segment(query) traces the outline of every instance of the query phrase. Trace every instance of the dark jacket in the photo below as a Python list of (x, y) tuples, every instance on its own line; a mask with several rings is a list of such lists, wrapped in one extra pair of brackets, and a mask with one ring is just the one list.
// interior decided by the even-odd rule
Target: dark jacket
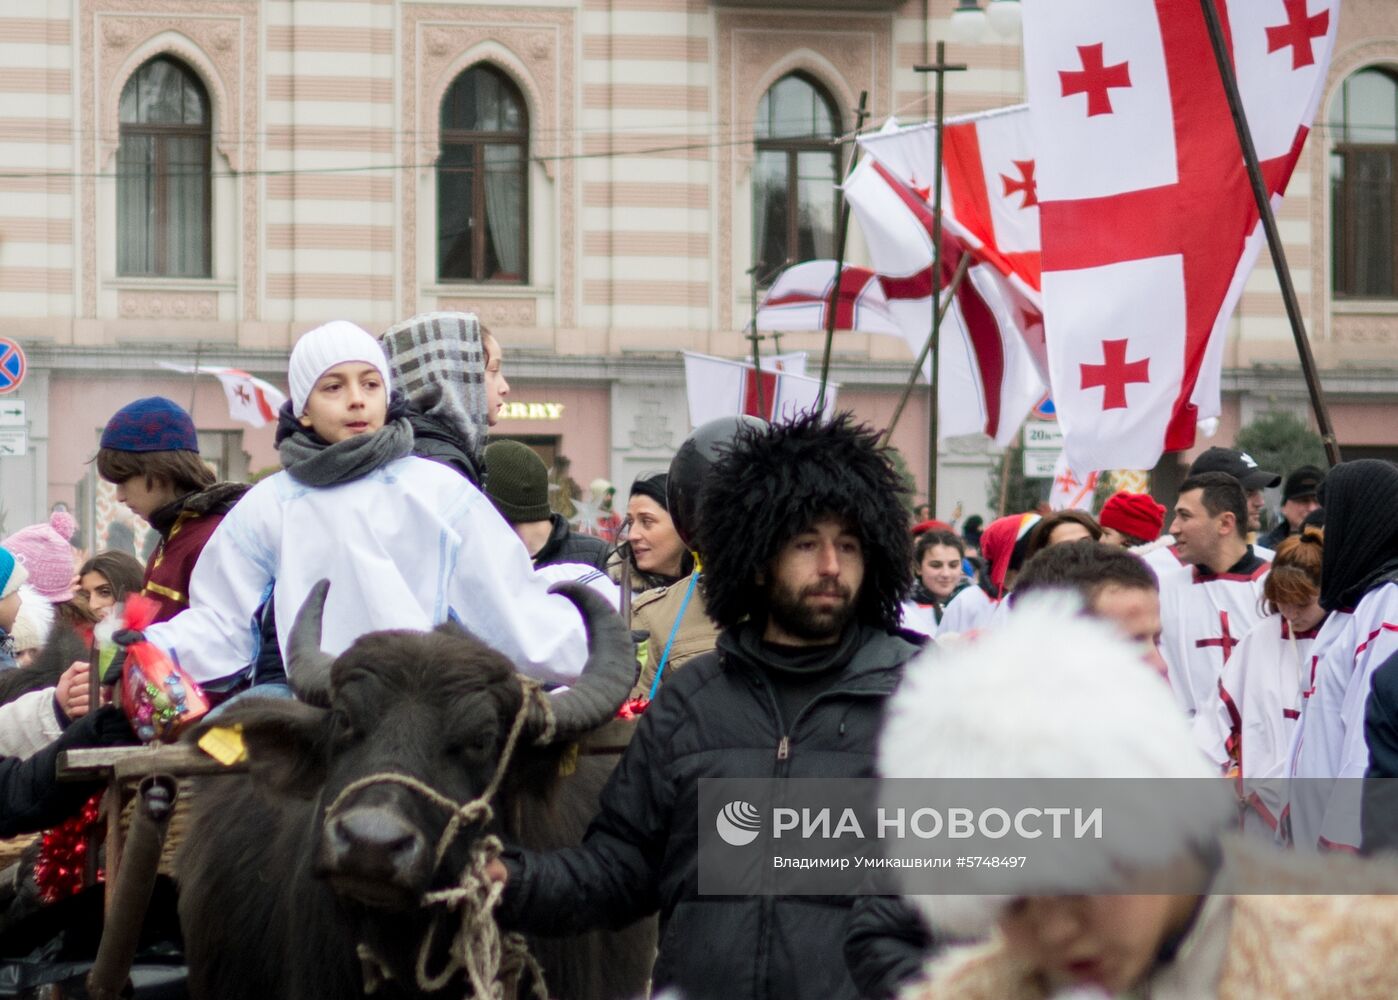
[(844, 946), (846, 964), (862, 998), (866, 1000), (892, 1000), (907, 983), (917, 977), (934, 951), (934, 939), (918, 912), (903, 898), (894, 896), (862, 896), (855, 900)]
[(917, 647), (902, 637), (862, 626), (854, 653), (829, 686), (811, 700), (788, 727), (782, 725), (776, 689), (767, 670), (742, 654), (731, 633), (721, 634), (717, 650), (696, 658), (659, 690), (602, 794), (599, 812), (580, 847), (549, 853), (507, 852), (508, 880), (501, 921), (538, 934), (569, 934), (596, 927), (619, 927), (659, 910), (662, 932), (652, 980), (656, 991), (672, 986), (687, 1000), (766, 998), (839, 1000), (858, 996), (843, 959), (851, 897), (700, 896), (697, 882), (698, 782), (704, 778), (854, 778), (871, 774), (883, 708)]
[(549, 516), (553, 527), (550, 538), (534, 557), (533, 562), (536, 567), (566, 563), (576, 563), (588, 565), (605, 572), (611, 551), (610, 547), (604, 540), (573, 531), (567, 520), (561, 514), (554, 513)]
[(76, 812), (97, 787), (89, 782), (59, 782), (56, 775), (57, 757), (63, 750), (87, 747), (130, 745), (137, 741), (121, 711), (106, 705), (73, 723), (51, 744), (27, 758), (0, 757), (0, 837), (9, 837), (50, 828)]
[(1293, 533), (1289, 522), (1283, 517), (1276, 526), (1256, 540), (1256, 544), (1271, 550), (1275, 551), (1282, 542)]
[(460, 436), (448, 423), (433, 415), (418, 411), (414, 408), (409, 410), (408, 417), (414, 436), (413, 454), (449, 467), (466, 478), (479, 489), (485, 489), (481, 466), (467, 451)]
[(1365, 711), (1364, 735), (1369, 754), (1369, 763), (1365, 778), (1361, 816), (1362, 841), (1361, 850), (1366, 854), (1398, 850), (1398, 654), (1393, 654), (1374, 671)]

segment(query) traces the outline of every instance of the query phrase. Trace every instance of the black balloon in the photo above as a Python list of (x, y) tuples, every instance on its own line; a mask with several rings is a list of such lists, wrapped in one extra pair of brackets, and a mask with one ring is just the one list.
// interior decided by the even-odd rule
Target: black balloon
[(733, 441), (740, 428), (763, 429), (768, 424), (755, 416), (742, 415), (712, 420), (695, 429), (680, 446), (670, 465), (667, 486), (667, 508), (678, 534), (687, 547), (693, 549), (702, 487), (710, 469), (721, 456), (722, 450)]

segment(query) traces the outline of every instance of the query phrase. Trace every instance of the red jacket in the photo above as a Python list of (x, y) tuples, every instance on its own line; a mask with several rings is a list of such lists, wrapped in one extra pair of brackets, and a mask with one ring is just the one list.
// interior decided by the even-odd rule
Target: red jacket
[(160, 604), (155, 621), (167, 621), (189, 606), (189, 583), (200, 553), (225, 515), (248, 488), (245, 484), (220, 483), (200, 492), (190, 494), (154, 513), (150, 521), (163, 537), (146, 566), (143, 592)]

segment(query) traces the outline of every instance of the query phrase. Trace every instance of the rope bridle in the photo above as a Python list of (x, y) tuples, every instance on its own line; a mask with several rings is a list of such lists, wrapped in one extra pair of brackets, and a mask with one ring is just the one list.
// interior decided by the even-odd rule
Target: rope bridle
[[(455, 886), (425, 893), (420, 901), (424, 907), (437, 907), (418, 950), (415, 971), (417, 987), (426, 992), (440, 991), (458, 972), (465, 972), (476, 1000), (504, 1000), (507, 980), (513, 994), (524, 971), (532, 973), (535, 996), (547, 1000), (542, 970), (528, 950), (523, 934), (500, 932), (494, 916), (505, 887), (487, 876), (486, 868), (501, 855), (502, 843), (494, 834), (478, 837)], [(417, 779), (397, 772), (379, 772), (356, 780), (342, 789), (326, 810), (325, 821), (329, 823), (349, 796), (374, 785), (395, 784), (409, 788), (452, 815), (437, 844), (433, 867), (434, 873), (464, 826), (489, 823), (495, 814), (491, 804), (511, 761), (532, 706), (538, 706), (545, 722), (534, 742), (537, 746), (553, 742), (557, 723), (548, 697), (537, 681), (520, 676), (522, 699), (490, 782), (479, 796), (460, 804)], [(386, 980), (394, 977), (391, 968), (366, 943), (359, 943), (356, 951), (363, 967), (365, 994), (371, 994)], [(460, 925), (448, 946), (448, 957), (443, 969), (433, 975), (426, 967), (441, 924), (450, 910), (460, 910)]]

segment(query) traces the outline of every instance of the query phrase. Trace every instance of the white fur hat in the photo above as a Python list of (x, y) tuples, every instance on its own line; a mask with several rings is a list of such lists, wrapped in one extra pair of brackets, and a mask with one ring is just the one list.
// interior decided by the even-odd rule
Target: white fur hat
[[(1014, 609), (1001, 626), (970, 642), (925, 652), (907, 666), (904, 681), (891, 700), (879, 747), (878, 768), (883, 778), (1035, 779), (1201, 779), (1164, 796), (1147, 780), (1116, 782), (1102, 787), (1113, 803), (1106, 838), (1089, 848), (1079, 840), (1052, 844), (1051, 864), (1037, 863), (1015, 872), (987, 871), (985, 885), (1000, 896), (918, 895), (911, 897), (930, 924), (956, 934), (976, 935), (987, 929), (1007, 901), (1018, 896), (1081, 893), (1121, 887), (1123, 871), (1151, 869), (1212, 841), (1234, 813), (1230, 789), (1195, 744), (1190, 727), (1165, 681), (1141, 661), (1139, 653), (1104, 623), (1082, 616), (1073, 602), (1060, 594), (1031, 599)], [(1179, 809), (1181, 790), (1190, 795), (1190, 808)]]
[(55, 615), (54, 606), (35, 591), (29, 585), (23, 585), (19, 588), (21, 603), (13, 627), (10, 632), (15, 653), (40, 648), (47, 642)]
[(391, 384), (388, 362), (378, 341), (366, 331), (351, 322), (335, 320), (309, 331), (298, 340), (291, 354), (288, 373), (289, 386), (294, 413), (299, 416), (304, 413), (308, 398), (318, 379), (331, 368), (347, 362), (361, 362), (375, 366), (381, 373), (386, 390)]

